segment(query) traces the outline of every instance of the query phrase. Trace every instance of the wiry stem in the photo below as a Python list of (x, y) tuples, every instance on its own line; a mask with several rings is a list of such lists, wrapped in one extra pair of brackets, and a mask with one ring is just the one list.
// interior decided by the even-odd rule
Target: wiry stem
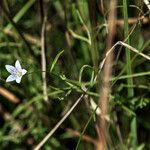
[(34, 150), (39, 150), (46, 142), (53, 134), (59, 127), (66, 119), (71, 113), (78, 104), (83, 98), (85, 95), (85, 93), (81, 95), (73, 105), (70, 109), (64, 116), (54, 127), (45, 137), (35, 148)]
[(41, 17), (42, 23), (41, 38), (41, 57), (42, 71), (43, 88), (43, 91), (44, 99), (47, 103), (48, 101), (47, 86), (46, 77), (46, 53), (45, 55), (46, 51), (45, 34), (46, 22), (47, 18), (44, 13), (43, 8), (43, 2), (42, 0), (40, 1), (41, 3), (40, 2), (41, 8)]
[[(111, 90), (110, 84), (110, 80), (112, 75), (112, 70), (113, 58), (113, 54), (114, 53), (110, 52), (105, 62), (103, 73), (101, 90), (100, 95), (99, 102), (101, 110), (100, 120), (99, 131), (100, 132), (99, 143), (97, 147), (97, 150), (104, 150), (107, 142), (108, 140), (108, 134), (107, 129), (108, 123), (104, 117), (105, 116), (107, 116), (108, 112), (109, 102), (108, 104), (109, 99), (109, 95)], [(108, 32), (107, 41), (106, 46), (107, 44), (106, 51), (106, 56), (107, 54), (107, 53), (113, 44), (114, 36), (115, 36), (116, 20), (116, 8), (115, 10), (116, 4), (116, 0), (111, 0), (110, 3), (110, 8), (112, 8), (109, 14), (108, 21)]]
[[(118, 45), (126, 47), (130, 50), (141, 56), (150, 61), (150, 57), (141, 52), (133, 47), (121, 41), (118, 41), (117, 43), (113, 45), (111, 49), (109, 49), (109, 50), (106, 54), (104, 58), (100, 64), (99, 67), (99, 75), (101, 72), (102, 68), (103, 68), (107, 58), (112, 51), (117, 47), (115, 46), (119, 46)], [(98, 75), (96, 75), (94, 79), (94, 82), (96, 82)]]

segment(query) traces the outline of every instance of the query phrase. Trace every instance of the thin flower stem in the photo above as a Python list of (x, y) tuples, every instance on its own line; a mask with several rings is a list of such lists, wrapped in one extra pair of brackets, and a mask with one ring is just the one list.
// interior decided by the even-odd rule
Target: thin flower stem
[(70, 109), (64, 116), (54, 127), (45, 137), (34, 149), (35, 150), (39, 150), (46, 142), (54, 133), (59, 127), (67, 118), (78, 104), (83, 98), (85, 95), (85, 93), (81, 95), (73, 105)]
[[(48, 101), (47, 86), (46, 77), (46, 53), (45, 55), (46, 51), (45, 34), (46, 22), (47, 18), (48, 17), (44, 16), (44, 13), (41, 9), (41, 16), (45, 18), (42, 18), (42, 24), (41, 39), (41, 60), (42, 70), (45, 71), (45, 72), (42, 72), (43, 87), (43, 91), (44, 99), (47, 103)], [(42, 8), (43, 4), (41, 1), (42, 5), (41, 3), (42, 7), (41, 5), (42, 9), (43, 7)]]

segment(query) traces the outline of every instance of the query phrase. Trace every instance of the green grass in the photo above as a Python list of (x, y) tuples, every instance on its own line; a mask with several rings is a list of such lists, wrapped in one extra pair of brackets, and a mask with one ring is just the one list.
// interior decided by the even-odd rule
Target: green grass
[[(44, 10), (47, 15), (46, 40), (46, 56), (47, 92), (49, 101), (45, 102), (43, 98), (43, 86), (41, 64), (41, 31), (42, 27), (41, 8), (39, 1), (33, 0), (9, 0), (5, 1), (0, 1), (1, 10), (0, 19), (0, 112), (0, 150), (11, 149), (34, 149), (58, 123), (72, 107), (82, 94), (84, 98), (81, 101), (66, 118), (61, 125), (57, 127), (55, 131), (52, 135), (41, 147), (46, 150), (65, 150), (69, 149), (88, 150), (92, 150), (96, 149), (96, 143), (98, 139), (98, 134), (97, 129), (99, 117), (95, 108), (100, 109), (91, 105), (91, 99), (98, 105), (100, 93), (101, 77), (103, 70), (99, 71), (99, 65), (105, 57), (104, 53), (106, 47), (108, 15), (110, 9), (108, 1), (104, 1), (104, 15), (101, 11), (100, 5), (97, 1), (93, 1), (79, 0), (75, 1), (71, 0), (59, 1), (61, 0), (44, 1)], [(109, 97), (108, 131), (109, 137), (107, 142), (106, 149), (114, 149), (118, 150), (122, 149), (139, 150), (150, 149), (149, 141), (150, 123), (149, 115), (150, 101), (150, 61), (134, 52), (126, 47), (117, 45), (114, 49), (113, 72), (112, 79), (110, 79), (111, 85), (111, 93)], [(150, 45), (149, 32), (149, 22), (145, 23), (138, 19), (139, 15), (144, 14), (146, 18), (149, 18), (149, 11), (143, 2), (137, 1), (138, 3), (128, 0), (118, 1), (116, 8), (118, 21), (120, 20), (124, 22), (123, 24), (118, 22), (114, 40), (115, 45), (118, 41), (122, 41), (150, 57), (149, 49)], [(21, 85), (14, 82), (6, 83), (5, 81), (9, 74), (5, 68), (5, 64), (14, 65), (16, 60), (20, 61), (23, 68), (29, 72), (22, 78)], [(130, 18), (140, 21), (132, 24), (127, 23)], [(19, 103), (16, 104), (13, 100), (14, 96), (19, 99)], [(101, 74), (96, 78), (98, 70)], [(6, 92), (4, 95), (2, 88)]]
[[(129, 33), (128, 20), (128, 15), (127, 0), (123, 0), (123, 6), (124, 22), (124, 32), (125, 40), (127, 37), (126, 43), (130, 45), (130, 37), (128, 37)], [(137, 125), (136, 116), (133, 116), (133, 118), (131, 124), (131, 128), (132, 142), (132, 146), (134, 150), (138, 149), (137, 148)], [(131, 54), (129, 49), (127, 48), (125, 49), (126, 53), (125, 52), (126, 56), (127, 70), (127, 75), (131, 75), (132, 73), (131, 58)], [(127, 90), (128, 90), (127, 93), (128, 97), (133, 97), (134, 95), (134, 89), (132, 88), (133, 84), (133, 79), (131, 78), (127, 78), (127, 85), (129, 86)]]

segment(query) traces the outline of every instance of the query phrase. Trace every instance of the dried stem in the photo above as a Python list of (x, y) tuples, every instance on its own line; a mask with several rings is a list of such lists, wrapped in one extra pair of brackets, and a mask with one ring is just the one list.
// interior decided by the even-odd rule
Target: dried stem
[(12, 93), (6, 89), (2, 87), (0, 87), (0, 95), (4, 96), (5, 98), (11, 102), (16, 104), (20, 102), (20, 99), (17, 97)]
[[(98, 142), (97, 150), (104, 150), (107, 142), (107, 135), (108, 137), (107, 128), (107, 123), (105, 118), (104, 120), (104, 116), (107, 116), (108, 112), (108, 100), (110, 92), (110, 80), (112, 75), (113, 53), (109, 53), (108, 57), (107, 58), (104, 66), (102, 82), (101, 92), (99, 102), (101, 110), (100, 121), (99, 132), (100, 130), (99, 144)], [(116, 0), (111, 0), (110, 3), (110, 7), (111, 9), (109, 13), (108, 22), (108, 32), (107, 41), (106, 46), (107, 44), (106, 51), (106, 55), (107, 53), (113, 44), (114, 34), (115, 36), (116, 19), (116, 8), (115, 10), (116, 4)]]
[(143, 0), (145, 4), (148, 8), (150, 11), (150, 4), (149, 0)]
[[(126, 47), (130, 50), (141, 56), (146, 59), (150, 61), (150, 57), (147, 55), (146, 55), (133, 47), (121, 41), (118, 41), (117, 43), (113, 45), (111, 49), (109, 49), (109, 50), (106, 54), (104, 58), (100, 64), (99, 69), (99, 73), (97, 74), (100, 74), (103, 68), (105, 63), (106, 63), (106, 60), (107, 58), (116, 47), (117, 46), (119, 45), (122, 46)], [(96, 75), (94, 79), (94, 82), (96, 82), (98, 75)]]
[(46, 142), (54, 133), (59, 127), (66, 119), (71, 113), (78, 104), (83, 98), (85, 95), (85, 93), (81, 95), (73, 105), (70, 109), (64, 116), (54, 127), (45, 137), (35, 148), (34, 150), (39, 150)]

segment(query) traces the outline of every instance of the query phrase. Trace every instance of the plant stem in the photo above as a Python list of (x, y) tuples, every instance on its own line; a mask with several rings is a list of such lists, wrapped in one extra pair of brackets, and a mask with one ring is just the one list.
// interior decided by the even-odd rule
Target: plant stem
[[(130, 44), (130, 40), (128, 36), (129, 32), (128, 21), (128, 15), (127, 4), (127, 0), (123, 0), (123, 7), (124, 21), (125, 21), (124, 24), (124, 34), (125, 38), (128, 37), (127, 41), (126, 42), (129, 46)], [(125, 50), (126, 52), (126, 56), (127, 70), (127, 74), (130, 75), (132, 74), (131, 65), (131, 60), (130, 51), (127, 47)], [(128, 96), (131, 97), (135, 94), (134, 93), (133, 88), (128, 88)], [(131, 78), (129, 79), (127, 79), (127, 84), (129, 85), (133, 85), (133, 79)]]
[[(130, 40), (128, 36), (129, 32), (128, 21), (128, 13), (127, 4), (127, 0), (123, 0), (123, 6), (124, 22), (124, 34), (125, 38), (128, 37), (127, 41), (126, 41), (129, 46), (130, 44)], [(133, 116), (131, 124), (131, 129), (132, 139), (131, 143), (132, 141), (132, 146), (133, 150), (136, 150), (137, 146), (137, 127), (136, 116)], [(129, 75), (129, 77), (132, 73), (131, 66), (131, 59), (130, 52), (128, 48), (125, 49), (126, 53), (126, 57), (127, 69), (127, 75)], [(133, 83), (133, 78), (128, 78), (127, 81), (127, 85), (130, 87), (126, 90), (128, 90), (127, 93), (128, 97), (132, 97), (134, 96)]]

